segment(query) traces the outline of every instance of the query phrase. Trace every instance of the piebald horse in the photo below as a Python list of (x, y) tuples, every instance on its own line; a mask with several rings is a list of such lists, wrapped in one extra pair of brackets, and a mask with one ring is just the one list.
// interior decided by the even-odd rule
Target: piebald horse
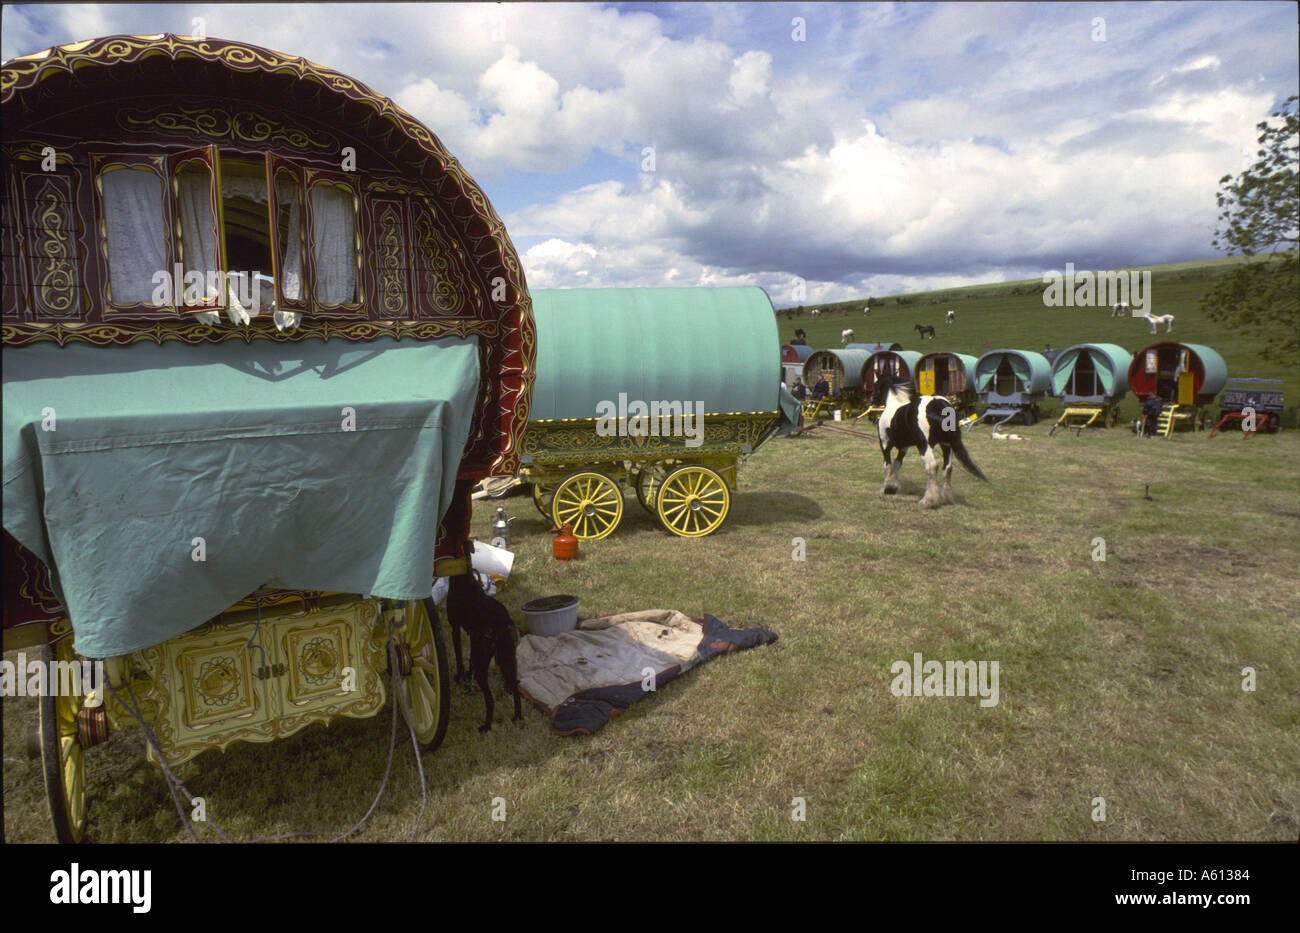
[[(885, 407), (877, 423), (879, 441), (885, 465), (885, 477), (881, 495), (896, 494), (899, 488), (898, 474), (907, 449), (915, 447), (922, 455), (927, 475), (926, 491), (918, 504), (925, 509), (955, 503), (951, 487), (954, 455), (967, 471), (984, 482), (989, 482), (973, 461), (964, 447), (956, 410), (948, 399), (938, 396), (916, 396), (908, 382), (894, 373), (884, 372), (876, 376), (870, 405)], [(940, 452), (942, 456), (943, 482), (939, 486)], [(891, 450), (897, 452), (892, 464), (890, 458)]]

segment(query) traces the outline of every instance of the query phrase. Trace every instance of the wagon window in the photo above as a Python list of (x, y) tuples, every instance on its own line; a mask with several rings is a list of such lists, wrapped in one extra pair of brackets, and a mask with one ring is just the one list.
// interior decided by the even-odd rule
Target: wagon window
[(116, 305), (161, 305), (153, 300), (155, 273), (167, 271), (167, 256), (163, 178), (148, 166), (113, 165), (106, 168), (100, 177), (104, 215), (104, 231), (108, 262), (110, 299)]
[(311, 186), (311, 232), (316, 301), (322, 305), (333, 306), (357, 304), (358, 299), (359, 251), (356, 236), (356, 198), (354, 192), (345, 185), (329, 182), (317, 182)]

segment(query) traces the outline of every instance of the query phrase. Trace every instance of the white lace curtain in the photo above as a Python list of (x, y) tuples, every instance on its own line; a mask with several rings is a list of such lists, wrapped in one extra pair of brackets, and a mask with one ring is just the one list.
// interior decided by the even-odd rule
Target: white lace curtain
[(357, 260), (355, 238), (355, 222), (352, 192), (331, 184), (315, 184), (311, 190), (313, 225), (312, 233), (316, 299), (319, 303), (334, 305), (356, 302), (357, 289)]
[(167, 267), (163, 202), (163, 180), (151, 170), (125, 168), (108, 171), (101, 177), (108, 255), (110, 289), (114, 304), (153, 304), (154, 275), (159, 272), (172, 273)]
[(300, 232), (301, 192), (298, 182), (284, 173), (276, 177), (276, 192), (278, 205), (289, 205), (287, 229), (284, 235), (276, 234), (279, 238), (278, 247), (280, 259), (281, 293), (286, 300), (296, 300), (302, 298), (301, 287), (303, 253)]
[[(211, 205), (211, 172), (205, 165), (185, 168), (178, 176), (181, 236), (181, 251), (185, 273), (198, 270), (204, 277), (203, 295), (208, 299), (219, 296), (224, 285), (220, 275), (209, 277), (208, 272), (220, 272), (218, 247), (215, 236), (216, 224)], [(175, 303), (179, 306), (185, 305), (182, 296), (177, 296)]]

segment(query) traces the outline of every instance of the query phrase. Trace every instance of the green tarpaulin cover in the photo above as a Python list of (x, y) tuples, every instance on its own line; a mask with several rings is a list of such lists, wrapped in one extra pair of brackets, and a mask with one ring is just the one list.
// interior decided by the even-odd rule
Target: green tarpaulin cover
[(478, 392), (478, 352), (475, 338), (418, 342), (381, 338), (371, 342), (317, 341), (102, 347), (40, 344), (3, 350), (3, 527), (50, 567), (59, 597), (71, 616), (78, 651), (92, 658), (121, 654), (164, 641), (200, 624), (262, 586), (334, 591), (407, 599), (429, 596), (438, 524), (450, 503)]
[(758, 287), (716, 288), (540, 289), (531, 292), (538, 335), (537, 373), (529, 421), (597, 418), (597, 406), (606, 400), (617, 405), (621, 392), (630, 400), (703, 402), (705, 413), (777, 412), (781, 374), (779, 341), (774, 311), (766, 293)]

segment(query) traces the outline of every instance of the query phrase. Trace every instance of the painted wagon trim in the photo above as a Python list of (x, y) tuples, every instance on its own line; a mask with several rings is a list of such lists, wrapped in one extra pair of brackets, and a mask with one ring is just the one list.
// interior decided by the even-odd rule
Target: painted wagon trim
[[(117, 35), (66, 44), (9, 60), (0, 73), (0, 104), (4, 104), (7, 140), (20, 141), (25, 124), (45, 117), (43, 109), (51, 99), (68, 93), (122, 96), (112, 80), (88, 85), (84, 78), (101, 71), (125, 81), (134, 93), (129, 66), (148, 60), (168, 58), (177, 72), (194, 78), (207, 74), (235, 81), (267, 80), (287, 94), (303, 83), (317, 86), (316, 99), (338, 104), (338, 120), (368, 122), (367, 138), (382, 145), (398, 166), (417, 175), (437, 196), (440, 207), (455, 205), (450, 214), (471, 254), (466, 264), (479, 279), (475, 286), (480, 295), (492, 295), (495, 284), (505, 286), (496, 321), (420, 322), (402, 332), (402, 322), (337, 321), (327, 328), (324, 320), (306, 316), (296, 333), (286, 338), (267, 322), (252, 322), (240, 334), (224, 328), (182, 323), (173, 316), (162, 318), (179, 326), (175, 338), (190, 343), (261, 339), (280, 341), (336, 336), (351, 340), (410, 335), (421, 338), (475, 333), (487, 338), (485, 368), (502, 374), (487, 392), (469, 449), (481, 452), (486, 441), (491, 452), (476, 454), (463, 472), (466, 478), (512, 474), (517, 470), (519, 444), (526, 426), (537, 344), (528, 291), (519, 259), (503, 223), (478, 185), (429, 129), (388, 98), (344, 74), (298, 57), (235, 41), (157, 34), (140, 36)], [(5, 320), (3, 328), (6, 345), (53, 340), (61, 345), (73, 341), (116, 346), (142, 338), (128, 315), (115, 314), (113, 322), (53, 323)], [(274, 148), (269, 137), (254, 141), (255, 146)], [(480, 432), (492, 424), (497, 427), (486, 437)]]

